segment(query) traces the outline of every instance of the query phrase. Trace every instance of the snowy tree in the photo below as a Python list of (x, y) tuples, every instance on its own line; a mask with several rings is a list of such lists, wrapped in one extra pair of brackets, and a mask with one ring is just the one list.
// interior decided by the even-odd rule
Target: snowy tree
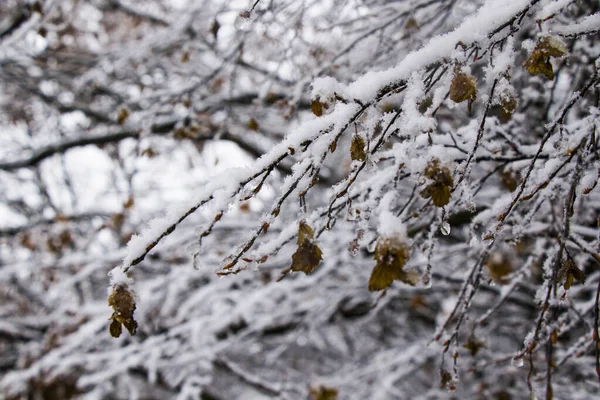
[(600, 125), (600, 3), (581, 0), (356, 0), (150, 1), (116, 0), (6, 0), (0, 6), (0, 257), (0, 399), (248, 399), (533, 398), (588, 399), (600, 394), (600, 194), (600, 160), (596, 135)]

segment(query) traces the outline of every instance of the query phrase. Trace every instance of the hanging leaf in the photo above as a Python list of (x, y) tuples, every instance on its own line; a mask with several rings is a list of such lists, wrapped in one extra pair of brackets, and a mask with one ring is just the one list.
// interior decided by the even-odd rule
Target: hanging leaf
[(509, 279), (508, 281), (507, 276), (513, 272), (514, 268), (510, 260), (507, 255), (501, 252), (496, 252), (491, 255), (487, 260), (485, 264), (488, 274), (497, 284), (505, 285), (509, 283)]
[(514, 192), (518, 186), (519, 182), (519, 178), (518, 174), (514, 171), (509, 170), (505, 170), (502, 175), (502, 182), (505, 187), (511, 192)]
[(561, 57), (567, 54), (567, 47), (561, 40), (550, 36), (544, 36), (539, 39), (534, 49), (527, 60), (523, 64), (531, 75), (542, 75), (553, 81), (554, 77), (554, 74), (552, 65), (550, 61), (550, 57)]
[(455, 70), (454, 78), (451, 84), (450, 89), (450, 99), (456, 103), (460, 103), (464, 101), (468, 101), (468, 107), (470, 113), (471, 111), (473, 102), (476, 100), (477, 94), (477, 89), (476, 82), (475, 78), (465, 73)]
[(312, 240), (314, 237), (314, 232), (312, 228), (304, 221), (299, 222), (298, 237), (297, 242), (299, 245), (308, 240)]
[(351, 155), (351, 159), (355, 161), (363, 161), (366, 159), (365, 142), (363, 138), (358, 135), (355, 135), (352, 141), (350, 151)]
[(212, 23), (210, 28), (210, 32), (214, 38), (215, 39), (217, 39), (217, 37), (220, 27), (221, 27), (219, 23), (216, 18), (215, 18)]
[(404, 29), (408, 31), (413, 31), (418, 29), (419, 28), (419, 24), (417, 22), (414, 18), (409, 18), (406, 22), (404, 26)]
[(380, 237), (377, 244), (374, 257), (377, 262), (373, 270), (370, 278), (368, 287), (369, 291), (377, 291), (385, 289), (391, 285), (395, 280), (399, 280), (409, 285), (414, 286), (419, 280), (419, 274), (415, 271), (404, 271), (403, 269), (410, 257), (411, 251), (409, 244), (397, 237), (386, 238)]
[(450, 170), (446, 167), (440, 165), (439, 159), (434, 159), (429, 162), (424, 171), (424, 175), (430, 183), (421, 191), (421, 196), (425, 198), (431, 198), (436, 207), (442, 207), (448, 204), (451, 197), (451, 193), (454, 183)]
[(253, 131), (257, 131), (259, 130), (259, 126), (257, 121), (253, 118), (252, 118), (248, 120), (247, 125), (248, 129), (252, 130)]
[(504, 91), (500, 96), (501, 101), (500, 102), (500, 113), (499, 118), (502, 123), (506, 123), (511, 119), (513, 114), (516, 109), (518, 104), (516, 99), (513, 94), (509, 91)]
[(292, 264), (290, 268), (291, 271), (301, 271), (308, 275), (316, 269), (322, 259), (322, 250), (313, 242), (314, 233), (311, 227), (303, 221), (299, 223), (298, 238), (298, 248), (292, 256)]
[(114, 311), (111, 317), (112, 321), (109, 328), (110, 333), (114, 337), (119, 337), (122, 331), (121, 325), (125, 326), (125, 327), (131, 335), (135, 335), (137, 328), (137, 323), (134, 319), (133, 315), (136, 308), (135, 295), (131, 289), (126, 284), (120, 283), (114, 286), (111, 293), (108, 298), (108, 304)]
[(122, 326), (120, 322), (115, 319), (112, 319), (112, 321), (109, 327), (109, 331), (112, 337), (118, 338), (121, 335), (122, 331)]
[(117, 116), (117, 122), (119, 125), (123, 125), (129, 116), (130, 114), (128, 109), (123, 107), (123, 108), (120, 109)]
[(322, 253), (319, 247), (310, 241), (308, 240), (299, 245), (292, 257), (291, 271), (301, 271), (308, 275), (316, 269), (322, 259)]
[(473, 336), (470, 336), (467, 340), (463, 347), (468, 350), (473, 357), (477, 355), (477, 354), (481, 349), (486, 347), (486, 344), (482, 341)]
[(312, 101), (311, 104), (311, 111), (312, 111), (314, 115), (318, 117), (323, 115), (325, 109), (329, 108), (328, 107), (327, 103), (325, 103), (321, 102), (320, 98), (318, 97)]
[(563, 264), (558, 276), (558, 281), (560, 281), (564, 278), (565, 280), (563, 286), (566, 291), (576, 282), (580, 283), (584, 283), (586, 279), (585, 273), (580, 269), (576, 265), (572, 259), (567, 259)]
[(426, 96), (428, 97), (424, 97), (418, 104), (418, 109), (421, 114), (425, 114), (425, 113), (429, 107), (433, 104), (433, 97), (431, 96)]
[(449, 383), (450, 384), (452, 380), (452, 374), (448, 371), (444, 369), (443, 368), (440, 372), (440, 388), (444, 389), (448, 387), (449, 389), (450, 387)]

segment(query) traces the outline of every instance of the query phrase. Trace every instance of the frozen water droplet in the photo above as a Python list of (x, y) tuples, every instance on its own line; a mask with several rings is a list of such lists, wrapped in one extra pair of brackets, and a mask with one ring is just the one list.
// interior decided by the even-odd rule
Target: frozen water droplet
[(444, 221), (442, 225), (440, 230), (441, 230), (442, 235), (446, 236), (450, 234), (451, 229), (450, 224), (446, 221)]
[(511, 360), (511, 364), (516, 367), (522, 367), (524, 363), (523, 358), (521, 357), (515, 357)]

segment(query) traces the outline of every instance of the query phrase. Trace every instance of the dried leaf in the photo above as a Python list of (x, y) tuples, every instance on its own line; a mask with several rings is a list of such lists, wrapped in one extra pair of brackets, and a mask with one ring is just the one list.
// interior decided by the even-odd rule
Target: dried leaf
[(337, 147), (337, 141), (333, 141), (330, 146), (329, 149), (331, 153), (334, 153)]
[(405, 29), (410, 31), (411, 30), (415, 30), (419, 28), (419, 24), (417, 22), (414, 18), (409, 18), (406, 22), (404, 26)]
[(456, 103), (460, 103), (464, 101), (468, 101), (469, 112), (471, 111), (472, 103), (476, 100), (477, 94), (477, 89), (476, 82), (475, 78), (465, 73), (455, 71), (455, 75), (450, 87), (450, 99)]
[(523, 64), (531, 75), (543, 75), (552, 81), (554, 78), (554, 74), (552, 65), (550, 61), (550, 57), (561, 57), (567, 54), (567, 46), (560, 40), (550, 36), (544, 36), (538, 40), (538, 42), (527, 60)]
[(312, 111), (314, 115), (318, 117), (323, 115), (323, 103), (320, 102), (318, 98), (311, 102), (311, 111)]
[(487, 260), (485, 264), (488, 274), (495, 282), (499, 284), (504, 285), (509, 283), (507, 276), (513, 272), (514, 268), (508, 256), (500, 252), (496, 252), (491, 255)]
[(355, 135), (352, 141), (350, 151), (351, 155), (351, 159), (355, 161), (363, 161), (366, 159), (365, 142), (363, 138), (358, 135)]
[(517, 174), (514, 172), (509, 170), (505, 170), (502, 175), (502, 182), (505, 187), (511, 192), (514, 192), (518, 186), (519, 182)]
[(315, 387), (310, 389), (311, 400), (337, 400), (338, 396), (338, 391), (334, 388), (327, 387), (323, 386)]
[(421, 114), (424, 114), (427, 110), (433, 103), (433, 98), (432, 96), (428, 96), (424, 98), (418, 103), (418, 109)]
[(443, 388), (441, 389), (447, 388), (448, 384), (452, 381), (452, 376), (450, 372), (444, 369), (440, 371), (440, 376), (441, 380), (440, 381), (440, 388)]
[(121, 335), (122, 331), (122, 326), (120, 322), (115, 319), (112, 319), (112, 321), (109, 327), (109, 331), (112, 337), (118, 338)]
[(129, 196), (127, 200), (123, 205), (123, 206), (125, 209), (129, 209), (133, 207), (134, 203), (134, 199), (133, 196)]
[[(111, 293), (108, 298), (108, 304), (114, 311), (111, 317), (112, 321), (109, 329), (112, 336), (117, 337), (121, 334), (121, 325), (124, 325), (130, 334), (131, 335), (135, 335), (137, 328), (137, 323), (134, 319), (133, 315), (136, 309), (135, 296), (132, 290), (125, 284), (121, 283), (114, 286)], [(116, 325), (120, 325), (117, 329)]]
[(316, 269), (322, 259), (322, 253), (319, 247), (310, 240), (306, 240), (301, 244), (299, 245), (292, 257), (292, 264), (290, 268), (293, 271), (301, 271), (308, 275)]
[(403, 269), (411, 254), (411, 249), (408, 243), (397, 237), (385, 238), (381, 236), (378, 241), (374, 257), (377, 262), (373, 270), (370, 278), (368, 287), (369, 291), (377, 291), (385, 289), (391, 285), (395, 280), (399, 280), (409, 285), (414, 286), (419, 280), (419, 274), (415, 271), (404, 271)]
[(298, 238), (297, 242), (299, 245), (301, 244), (307, 240), (312, 240), (314, 237), (314, 232), (312, 228), (304, 221), (299, 222)]
[(292, 256), (292, 264), (289, 270), (296, 271), (301, 271), (308, 274), (316, 269), (322, 259), (322, 251), (314, 242), (314, 233), (312, 229), (305, 221), (301, 221), (299, 225), (298, 234), (298, 247), (296, 251)]
[(217, 39), (218, 32), (220, 28), (220, 24), (219, 23), (215, 18), (210, 29), (210, 33), (213, 35), (214, 39)]
[(431, 198), (435, 206), (442, 207), (448, 204), (451, 198), (451, 194), (454, 183), (452, 175), (447, 167), (440, 165), (440, 161), (437, 159), (433, 159), (426, 167), (424, 171), (424, 175), (430, 182), (420, 193), (423, 198)]
[(513, 114), (516, 109), (518, 104), (516, 99), (513, 94), (508, 91), (506, 91), (501, 94), (500, 99), (501, 99), (500, 106), (500, 113), (499, 118), (502, 123), (506, 123), (511, 119)]
[(123, 108), (120, 109), (117, 116), (117, 122), (119, 125), (123, 125), (129, 116), (130, 114), (128, 109), (123, 107)]
[(480, 349), (485, 348), (486, 346), (484, 342), (480, 340), (473, 336), (470, 336), (467, 341), (464, 345), (463, 347), (468, 350), (473, 357), (476, 356)]
[(564, 277), (565, 281), (563, 286), (566, 291), (576, 282), (580, 283), (584, 283), (586, 279), (585, 273), (580, 269), (576, 265), (573, 260), (569, 259), (564, 262), (560, 271), (559, 270), (558, 279), (560, 282)]
[(259, 129), (259, 125), (257, 121), (253, 118), (252, 118), (248, 120), (247, 125), (248, 129), (252, 130), (253, 131), (258, 131)]

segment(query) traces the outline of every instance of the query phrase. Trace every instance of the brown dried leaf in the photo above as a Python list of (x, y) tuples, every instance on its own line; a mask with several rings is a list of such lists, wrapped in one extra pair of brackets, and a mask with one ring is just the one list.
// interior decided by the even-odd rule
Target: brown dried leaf
[(391, 285), (395, 280), (399, 280), (409, 285), (414, 286), (419, 280), (419, 274), (415, 271), (404, 271), (403, 269), (411, 254), (411, 249), (409, 245), (398, 237), (394, 237), (388, 238), (380, 237), (378, 241), (374, 257), (377, 262), (373, 270), (370, 278), (368, 287), (369, 291), (377, 291), (385, 289)]
[(252, 130), (253, 131), (258, 131), (259, 129), (259, 125), (257, 121), (253, 118), (252, 118), (248, 120), (247, 125), (248, 129)]
[(292, 264), (290, 268), (293, 271), (301, 271), (308, 275), (316, 269), (322, 259), (322, 252), (320, 248), (310, 240), (306, 239), (300, 244), (292, 257)]
[(122, 327), (121, 323), (117, 320), (116, 319), (112, 319), (112, 321), (109, 327), (109, 331), (112, 337), (117, 338), (121, 335), (122, 331)]
[(430, 183), (420, 192), (421, 196), (425, 198), (431, 198), (436, 207), (442, 207), (448, 204), (451, 198), (451, 193), (454, 183), (450, 170), (446, 167), (440, 165), (440, 161), (438, 159), (434, 159), (429, 162), (424, 171), (424, 176), (429, 179)]
[(444, 369), (440, 371), (440, 377), (441, 379), (440, 384), (440, 388), (445, 389), (443, 388), (447, 388), (448, 384), (452, 381), (452, 376), (450, 372)]
[(485, 264), (488, 274), (497, 284), (505, 285), (509, 283), (507, 276), (513, 272), (514, 268), (510, 260), (506, 254), (499, 252), (492, 254), (487, 260)]
[(499, 118), (502, 123), (506, 123), (511, 119), (513, 114), (516, 109), (518, 104), (516, 99), (513, 94), (508, 91), (501, 94), (500, 113)]
[(323, 386), (315, 387), (310, 389), (311, 400), (337, 400), (338, 396), (338, 391), (334, 388), (327, 387)]
[(323, 103), (320, 102), (318, 98), (311, 102), (311, 111), (312, 111), (314, 115), (318, 117), (323, 115)]
[(220, 24), (219, 23), (215, 18), (210, 29), (210, 33), (212, 34), (215, 39), (217, 39), (218, 32), (220, 28)]
[(463, 347), (468, 350), (473, 357), (476, 356), (480, 349), (485, 348), (486, 346), (484, 342), (480, 340), (473, 336), (470, 336), (467, 341), (464, 345)]
[(358, 135), (355, 135), (352, 141), (350, 151), (351, 155), (351, 159), (355, 161), (363, 161), (366, 159), (365, 142), (363, 138)]
[(450, 99), (456, 103), (460, 103), (464, 101), (468, 101), (469, 111), (470, 113), (472, 104), (476, 100), (477, 94), (477, 89), (476, 82), (475, 78), (465, 73), (459, 72), (455, 72), (454, 78), (451, 84), (450, 89)]
[(518, 176), (515, 172), (508, 170), (507, 170), (503, 172), (502, 177), (502, 182), (505, 187), (511, 192), (514, 192), (518, 186), (519, 183)]
[(298, 238), (297, 242), (299, 245), (301, 244), (307, 240), (312, 240), (314, 237), (314, 232), (312, 228), (304, 221), (299, 222)]
[(576, 282), (580, 283), (584, 283), (586, 279), (585, 273), (580, 269), (576, 265), (573, 260), (569, 259), (564, 261), (561, 269), (559, 272), (558, 279), (560, 282), (564, 277), (565, 281), (563, 286), (566, 291)]
[(550, 57), (561, 57), (567, 54), (567, 47), (561, 40), (550, 36), (544, 36), (539, 39), (534, 49), (527, 60), (523, 64), (531, 75), (543, 75), (552, 81), (554, 77), (553, 67), (550, 61)]
[[(120, 326), (123, 324), (130, 334), (131, 335), (135, 335), (137, 328), (137, 323), (134, 319), (133, 315), (136, 309), (135, 296), (133, 292), (126, 284), (121, 283), (114, 286), (111, 293), (108, 298), (108, 304), (114, 311), (111, 317), (112, 321), (109, 329), (112, 336), (119, 337), (121, 329)], [(119, 328), (115, 327), (118, 323)]]
[(120, 109), (117, 116), (117, 122), (119, 125), (123, 125), (129, 116), (130, 114), (128, 109), (124, 107)]

